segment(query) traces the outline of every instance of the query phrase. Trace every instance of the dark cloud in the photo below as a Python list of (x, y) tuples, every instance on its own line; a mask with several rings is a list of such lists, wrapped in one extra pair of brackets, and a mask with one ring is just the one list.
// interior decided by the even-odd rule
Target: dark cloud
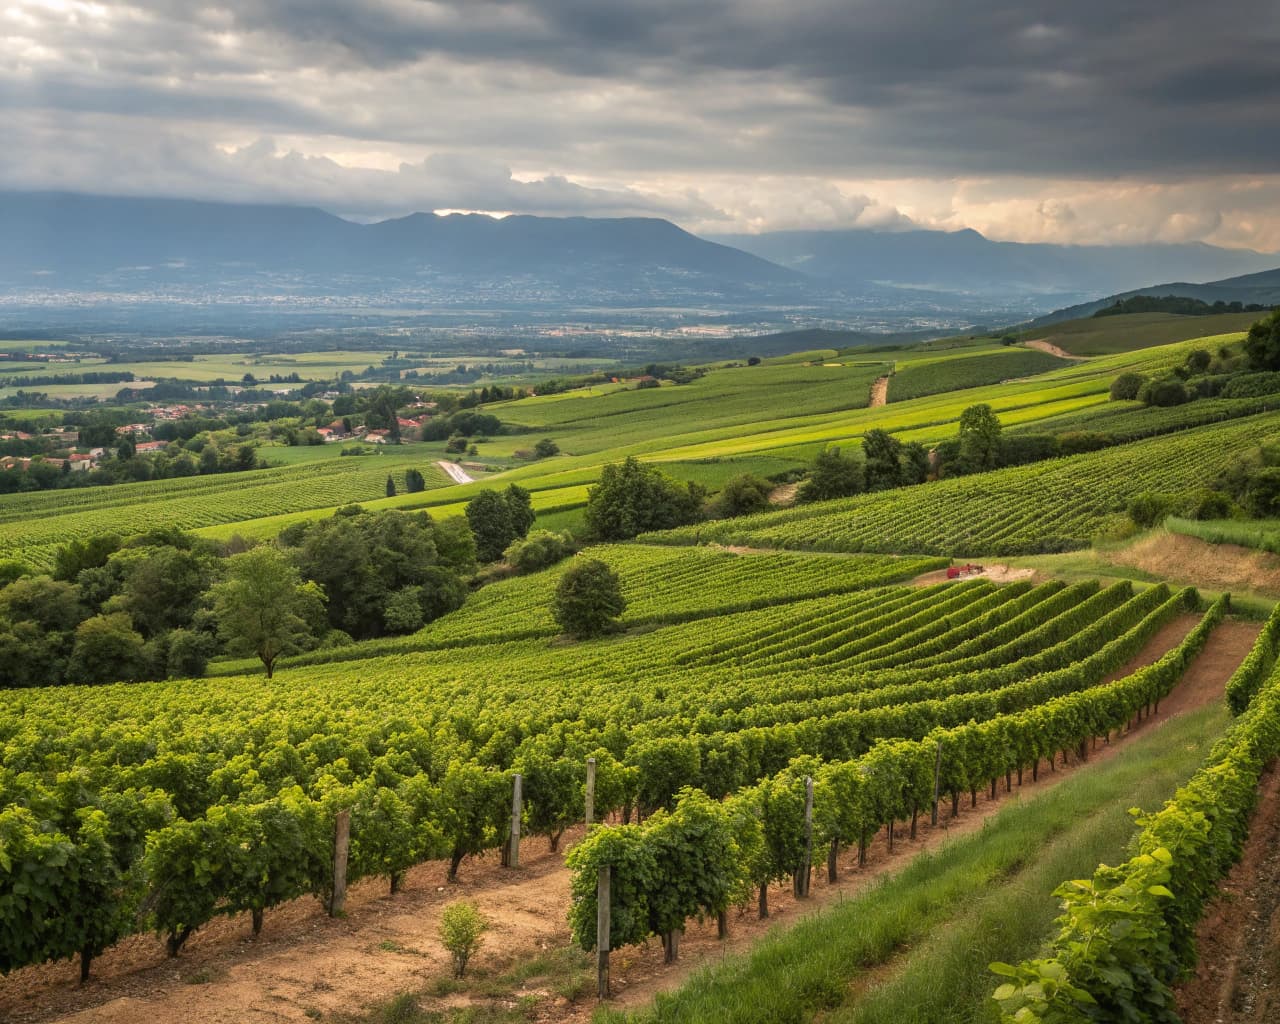
[[(0, 181), (24, 180), (45, 164), (28, 147), (70, 145), (97, 118), (105, 135), (88, 151), (101, 156), (116, 140), (169, 161), (183, 188), (211, 142), (239, 151), (264, 135), (283, 140), (266, 162), (241, 159), (211, 175), (203, 189), (277, 192), (289, 180), (307, 202), (341, 191), (347, 204), (374, 212), (388, 205), (371, 183), (393, 181), (396, 201), (426, 205), (448, 185), (488, 208), (536, 201), (566, 210), (616, 206), (697, 217), (770, 223), (764, 198), (786, 190), (762, 186), (756, 203), (688, 195), (694, 180), (732, 180), (790, 178), (806, 199), (793, 207), (830, 210), (837, 223), (861, 216), (856, 189), (852, 204), (824, 200), (823, 182), (979, 178), (1042, 179), (1047, 201), (1062, 180), (1212, 183), (1217, 177), (1280, 175), (1280, 6), (1272, 0), (1237, 0), (1227, 8), (1198, 2), (863, 0), (534, 0), (520, 3), (473, 0), (225, 0), (215, 4), (169, 0), (51, 5), (15, 0), (0, 16), (0, 111), (20, 144), (0, 155)], [(501, 174), (414, 173), (450, 160), (466, 168), (501, 168)], [(308, 171), (278, 177), (292, 152)], [(390, 178), (358, 169), (371, 160)], [(304, 162), (329, 153), (329, 166)]]

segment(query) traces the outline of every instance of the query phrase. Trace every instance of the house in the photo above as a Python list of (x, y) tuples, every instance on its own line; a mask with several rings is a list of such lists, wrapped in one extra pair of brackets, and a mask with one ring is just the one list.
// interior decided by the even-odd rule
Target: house
[(167, 442), (161, 441), (148, 441), (139, 443), (135, 447), (136, 452), (141, 453), (156, 452), (161, 450), (167, 446)]

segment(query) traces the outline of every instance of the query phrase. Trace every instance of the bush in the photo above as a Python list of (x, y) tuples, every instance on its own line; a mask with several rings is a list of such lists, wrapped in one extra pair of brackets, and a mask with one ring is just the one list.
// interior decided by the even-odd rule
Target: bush
[(1134, 523), (1141, 527), (1149, 528), (1161, 522), (1172, 510), (1173, 502), (1168, 496), (1149, 492), (1144, 492), (1135, 496), (1128, 504), (1127, 513)]
[(556, 621), (565, 632), (579, 639), (601, 636), (618, 628), (616, 620), (626, 607), (617, 575), (603, 562), (593, 559), (580, 562), (564, 573), (555, 591), (551, 610)]
[(643, 532), (668, 529), (701, 520), (705, 490), (694, 484), (684, 484), (629, 456), (623, 463), (604, 465), (599, 484), (589, 489), (585, 516), (587, 527), (595, 537), (605, 540), (630, 539)]
[(1237, 509), (1235, 505), (1228, 494), (1207, 488), (1201, 488), (1189, 497), (1183, 513), (1189, 518), (1197, 520), (1229, 519)]
[(543, 438), (536, 443), (533, 450), (534, 455), (538, 458), (547, 458), (559, 454), (560, 450), (555, 441), (549, 438)]
[(797, 492), (797, 502), (805, 503), (850, 496), (859, 493), (864, 489), (865, 479), (864, 460), (857, 454), (843, 455), (838, 447), (824, 449), (817, 457), (812, 470)]
[(1100, 450), (1115, 444), (1116, 440), (1112, 435), (1093, 431), (1072, 431), (1061, 434), (1057, 436), (1059, 450), (1062, 455), (1073, 455)]
[(1109, 393), (1112, 400), (1136, 400), (1143, 385), (1147, 382), (1147, 378), (1138, 373), (1130, 372), (1121, 375), (1112, 382)]
[(1280, 392), (1280, 372), (1261, 372), (1257, 373), (1240, 374), (1232, 377), (1221, 390), (1220, 395), (1225, 398), (1242, 398), (1261, 397)]
[(441, 942), (452, 957), (454, 977), (462, 977), (470, 959), (482, 943), (482, 936), (489, 924), (472, 902), (458, 901), (446, 907), (441, 915), (440, 928)]
[(575, 548), (571, 537), (566, 533), (559, 534), (544, 530), (530, 532), (526, 539), (513, 541), (504, 552), (504, 560), (522, 574), (532, 573), (550, 567), (574, 552)]
[(1160, 407), (1170, 407), (1186, 403), (1191, 397), (1186, 385), (1180, 380), (1169, 378), (1147, 381), (1138, 392), (1138, 400), (1145, 405)]
[(714, 518), (730, 518), (765, 511), (770, 507), (769, 497), (774, 486), (768, 481), (749, 473), (743, 473), (728, 480), (720, 492), (708, 507), (708, 514)]

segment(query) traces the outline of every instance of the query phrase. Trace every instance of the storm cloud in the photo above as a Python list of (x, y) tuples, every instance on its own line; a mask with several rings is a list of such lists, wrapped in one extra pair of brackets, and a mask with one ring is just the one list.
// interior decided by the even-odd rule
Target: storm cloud
[(0, 10), (0, 186), (310, 202), (356, 218), (433, 208), (667, 216), (695, 229), (726, 230), (835, 226), (970, 225), (1003, 237), (1076, 241), (1207, 240), (1280, 249), (1280, 6), (1264, 0), (1239, 0), (1227, 7), (1199, 3), (886, 0), (609, 0), (464, 0), (225, 0), (217, 5), (163, 1), (15, 0)]

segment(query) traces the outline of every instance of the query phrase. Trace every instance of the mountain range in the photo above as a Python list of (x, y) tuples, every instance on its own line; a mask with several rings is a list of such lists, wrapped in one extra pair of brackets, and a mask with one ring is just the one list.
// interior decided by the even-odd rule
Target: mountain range
[[(796, 308), (851, 313), (892, 312), (882, 324), (908, 330), (952, 316), (1009, 322), (1163, 279), (1203, 280), (1268, 270), (1280, 264), (1280, 256), (1196, 244), (1105, 247), (995, 242), (974, 231), (796, 231), (700, 238), (663, 219), (414, 214), (363, 225), (312, 207), (93, 196), (48, 192), (0, 192), (0, 301), (49, 305), (101, 300), (198, 304), (237, 303), (451, 309), (711, 308), (730, 311)], [(1220, 295), (1179, 285), (1180, 292), (1214, 300)]]

